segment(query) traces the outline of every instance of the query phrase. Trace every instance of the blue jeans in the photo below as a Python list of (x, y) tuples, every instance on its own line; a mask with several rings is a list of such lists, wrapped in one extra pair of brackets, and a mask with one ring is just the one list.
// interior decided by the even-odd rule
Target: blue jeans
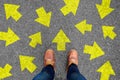
[[(44, 67), (40, 73), (33, 78), (33, 80), (53, 80), (55, 75), (55, 73), (54, 69), (51, 65), (47, 65), (49, 66)], [(73, 64), (71, 64), (68, 69), (67, 76), (67, 80), (86, 80), (84, 76), (80, 73), (78, 68), (77, 65)]]

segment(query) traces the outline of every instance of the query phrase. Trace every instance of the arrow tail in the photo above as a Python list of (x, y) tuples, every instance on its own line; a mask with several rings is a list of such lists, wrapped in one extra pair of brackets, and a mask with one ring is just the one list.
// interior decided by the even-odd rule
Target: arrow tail
[(34, 72), (36, 68), (37, 68), (35, 64), (31, 63), (29, 63), (26, 68), (32, 73)]
[(32, 41), (28, 44), (32, 47), (35, 48), (37, 44), (36, 42)]
[(6, 37), (7, 33), (5, 32), (0, 32), (0, 40), (6, 40)]
[(111, 1), (112, 0), (102, 0), (102, 5), (108, 7), (110, 7)]
[(57, 46), (57, 50), (62, 51), (63, 49), (64, 51), (66, 47), (65, 43), (58, 43)]
[(68, 6), (64, 6), (64, 7), (60, 9), (61, 11), (64, 15), (65, 17), (68, 13), (69, 15), (70, 9), (68, 9), (69, 7)]
[(113, 40), (117, 35), (115, 32), (111, 32), (109, 37)]
[(18, 21), (22, 15), (17, 11), (16, 10), (12, 16), (15, 20), (16, 21)]
[(84, 49), (84, 53), (89, 54), (92, 49), (92, 46), (86, 45), (85, 45)]
[(110, 76), (110, 75), (106, 73), (102, 73), (100, 79), (101, 80), (109, 80)]

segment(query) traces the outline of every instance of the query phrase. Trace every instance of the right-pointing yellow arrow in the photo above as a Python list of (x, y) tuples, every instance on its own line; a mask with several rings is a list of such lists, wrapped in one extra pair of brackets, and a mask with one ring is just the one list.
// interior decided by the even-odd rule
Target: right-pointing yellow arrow
[(101, 72), (101, 76), (100, 80), (109, 80), (110, 76), (111, 75), (115, 75), (115, 73), (110, 62), (108, 61), (102, 65), (97, 71), (97, 72)]
[(85, 45), (84, 49), (84, 53), (89, 54), (90, 54), (90, 60), (100, 57), (100, 56), (104, 55), (104, 52), (96, 42), (94, 42), (93, 46)]
[(32, 61), (36, 58), (35, 57), (27, 56), (20, 55), (19, 57), (20, 61), (21, 71), (23, 71), (25, 69), (29, 70), (31, 73), (35, 71), (37, 67), (36, 66)]
[(114, 29), (114, 27), (112, 26), (102, 26), (103, 34), (104, 38), (108, 37), (112, 39), (112, 40), (118, 35), (113, 31)]
[(57, 50), (62, 51), (64, 51), (66, 47), (66, 43), (70, 43), (71, 42), (64, 32), (63, 31), (62, 29), (61, 29), (53, 40), (52, 42), (55, 43), (57, 43)]
[(18, 21), (21, 17), (22, 16), (20, 12), (18, 12), (18, 8), (21, 7), (19, 5), (9, 4), (4, 4), (5, 11), (6, 15), (6, 19), (9, 19), (11, 17), (16, 21)]
[(6, 46), (10, 45), (19, 40), (21, 39), (14, 33), (10, 27), (8, 29), (8, 32), (0, 32), (0, 40), (2, 40), (6, 41)]

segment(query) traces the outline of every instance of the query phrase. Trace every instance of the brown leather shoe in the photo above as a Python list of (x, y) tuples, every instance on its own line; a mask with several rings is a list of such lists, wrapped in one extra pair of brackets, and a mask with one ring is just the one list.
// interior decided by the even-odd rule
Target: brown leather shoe
[(71, 49), (68, 54), (68, 61), (67, 69), (68, 71), (68, 67), (72, 64), (74, 64), (78, 65), (78, 53), (75, 49)]
[(55, 68), (55, 58), (54, 51), (51, 49), (49, 49), (45, 52), (44, 57), (44, 66), (51, 65)]

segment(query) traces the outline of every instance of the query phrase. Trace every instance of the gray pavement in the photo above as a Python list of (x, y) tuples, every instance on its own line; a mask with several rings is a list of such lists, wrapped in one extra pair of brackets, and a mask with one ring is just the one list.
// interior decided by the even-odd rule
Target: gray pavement
[[(70, 49), (73, 48), (77, 49), (79, 53), (79, 66), (78, 66), (80, 71), (87, 79), (88, 80), (100, 80), (100, 73), (96, 72), (97, 69), (108, 60), (110, 61), (114, 70), (116, 74), (115, 76), (110, 76), (110, 80), (120, 80), (120, 1), (118, 0), (112, 0), (111, 5), (111, 7), (115, 9), (113, 12), (102, 20), (100, 18), (97, 10), (95, 4), (101, 4), (101, 0), (81, 0), (78, 8), (76, 16), (75, 16), (71, 13), (64, 17), (60, 10), (65, 4), (62, 0), (0, 0), (0, 31), (7, 31), (8, 27), (9, 27), (19, 36), (21, 40), (18, 41), (13, 44), (8, 46), (9, 47), (5, 47), (5, 43), (4, 41), (0, 41), (0, 67), (4, 67), (6, 63), (10, 64), (13, 68), (10, 72), (14, 75), (3, 80), (32, 80), (32, 78), (42, 70), (43, 66), (43, 57), (45, 50), (49, 48), (53, 48), (55, 50), (56, 62), (56, 73), (55, 80), (66, 80), (66, 72), (65, 70), (66, 66), (67, 54)], [(105, 55), (90, 61), (89, 59), (89, 55), (83, 53), (84, 46), (85, 44), (92, 45), (95, 40), (101, 47), (104, 51)], [(15, 22), (15, 20), (11, 18), (7, 20), (6, 20), (4, 8), (3, 4), (6, 3), (16, 4), (20, 5), (19, 12), (23, 15), (20, 19), (19, 21)], [(47, 12), (52, 11), (53, 13), (51, 20), (50, 28), (48, 28), (34, 21), (38, 16), (35, 11), (37, 9), (43, 6)], [(20, 67), (19, 59), (19, 55), (22, 55), (33, 56), (36, 58), (33, 63), (37, 66), (37, 69), (32, 73), (31, 73), (27, 70), (25, 70), (21, 72)], [(54, 42), (53, 44), (52, 41), (60, 29), (64, 29), (63, 30), (71, 41), (71, 43), (66, 44), (66, 51), (57, 51), (57, 46)], [(92, 32), (88, 32), (84, 35), (83, 35), (75, 28), (75, 24), (83, 20), (87, 18), (87, 23), (92, 24), (93, 28)], [(104, 39), (103, 36), (102, 29), (101, 25), (110, 25), (115, 26), (115, 30), (114, 30), (117, 35), (117, 36), (113, 41), (109, 38)], [(43, 45), (37, 45), (37, 47), (33, 48), (29, 46), (30, 39), (27, 37), (37, 32), (41, 32), (42, 34)]]

